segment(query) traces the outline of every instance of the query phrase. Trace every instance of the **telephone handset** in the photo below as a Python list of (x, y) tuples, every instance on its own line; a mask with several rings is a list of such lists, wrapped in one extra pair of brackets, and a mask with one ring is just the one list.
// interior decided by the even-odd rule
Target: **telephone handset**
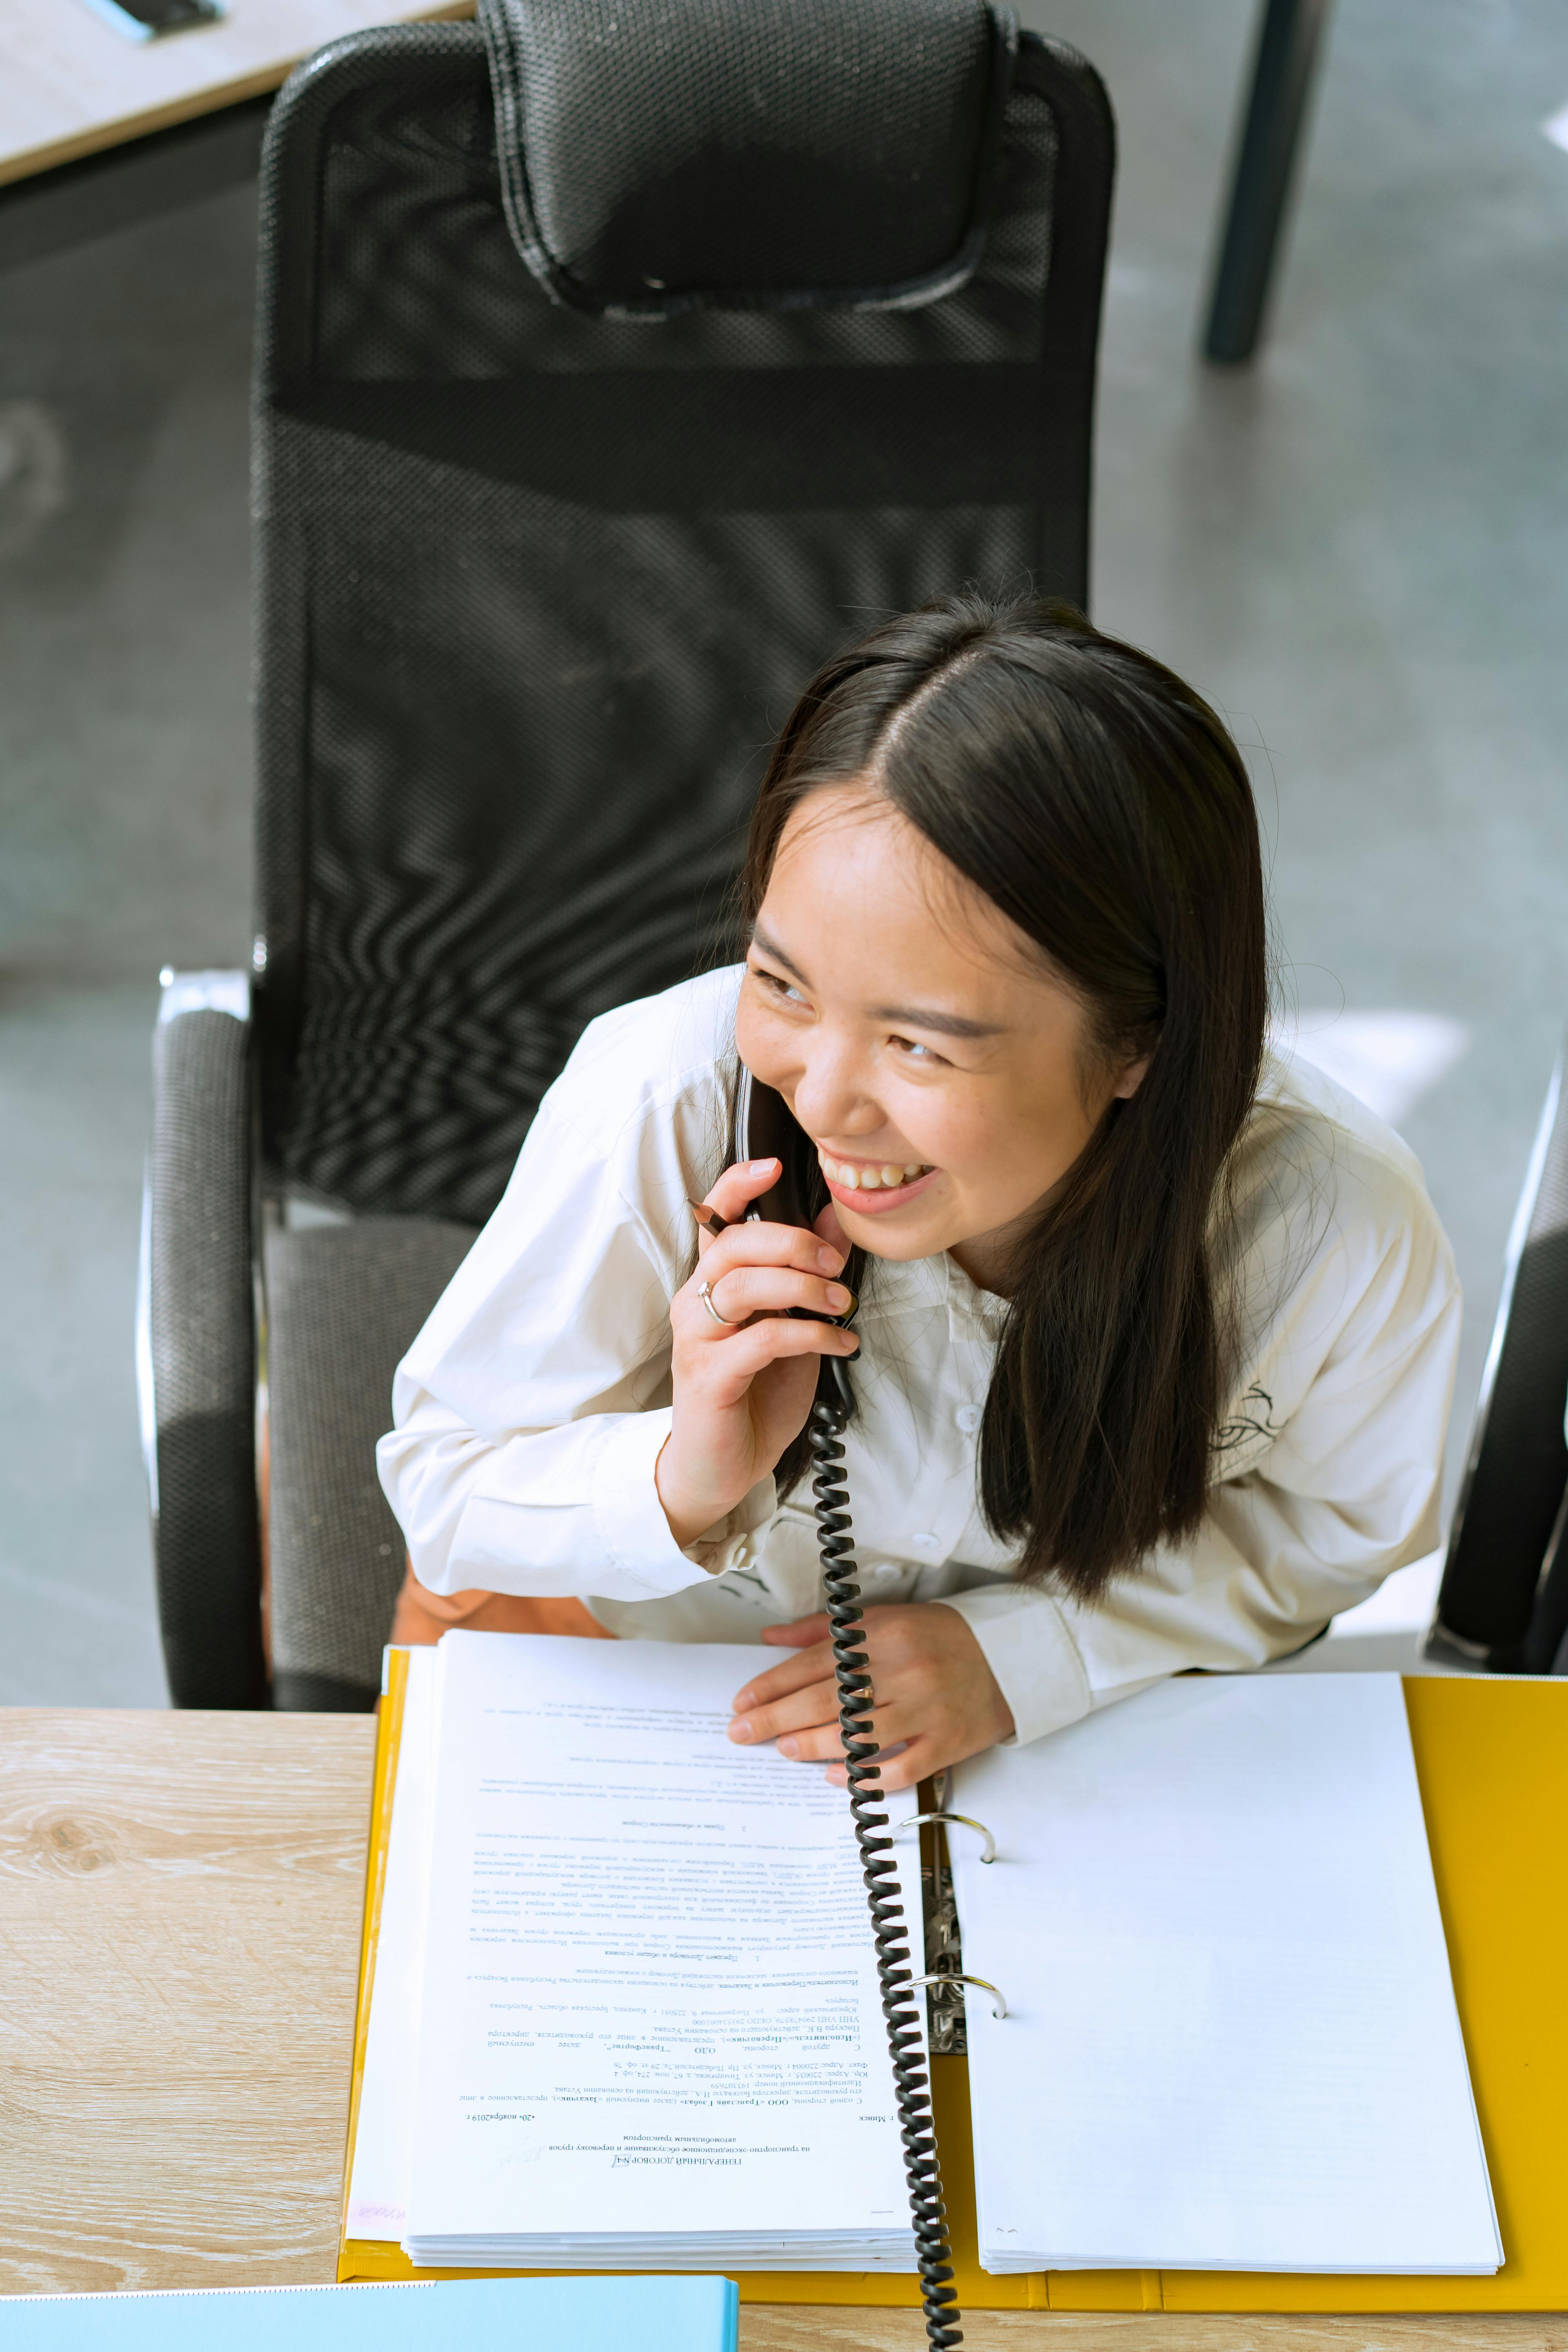
[[(779, 1159), (782, 1172), (779, 1181), (750, 1206), (746, 1220), (773, 1222), (810, 1230), (829, 1197), (812, 1145), (780, 1093), (756, 1080), (742, 1063), (740, 1072), (735, 1120), (738, 1156), (743, 1160)], [(837, 1401), (847, 1423), (855, 1413), (855, 1401), (847, 1361), (840, 1357), (822, 1357), (817, 1396)], [(857, 1296), (861, 1284), (864, 1253), (852, 1249), (841, 1278)], [(802, 1308), (790, 1311), (803, 1318), (847, 1325), (854, 1317), (830, 1318)]]
[[(842, 1438), (856, 1404), (846, 1360), (824, 1355), (808, 1424), (813, 1487), (826, 1612), (829, 1619), (850, 1803), (877, 1948), (879, 1983), (895, 2084), (928, 2341), (935, 2352), (947, 2352), (961, 2341), (927, 2074), (923, 2070), (909, 1942), (885, 1811), (877, 1811), (875, 1759), (880, 1750), (866, 1709), (873, 1704), (858, 1568), (854, 1557)], [(746, 1218), (811, 1228), (828, 1197), (814, 1149), (781, 1095), (758, 1082), (742, 1064), (734, 1113), (737, 1156), (742, 1160), (779, 1159), (782, 1176), (748, 1211)], [(858, 1296), (863, 1281), (864, 1253), (853, 1249), (841, 1278)], [(847, 1324), (851, 1317), (815, 1318)]]

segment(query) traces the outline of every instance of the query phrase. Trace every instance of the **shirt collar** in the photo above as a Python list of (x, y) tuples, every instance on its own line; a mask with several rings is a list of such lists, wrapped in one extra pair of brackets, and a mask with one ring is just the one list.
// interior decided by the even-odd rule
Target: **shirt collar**
[(951, 1339), (978, 1341), (994, 1347), (1000, 1336), (1006, 1311), (1006, 1300), (978, 1287), (947, 1253), (914, 1261), (878, 1261), (868, 1305), (884, 1316), (896, 1317), (941, 1310), (946, 1317)]
[(951, 1255), (944, 1255), (942, 1264), (945, 1270), (945, 1296), (951, 1332), (954, 1338), (982, 1338), (994, 1347), (999, 1339), (1006, 1312), (1006, 1300), (976, 1286)]

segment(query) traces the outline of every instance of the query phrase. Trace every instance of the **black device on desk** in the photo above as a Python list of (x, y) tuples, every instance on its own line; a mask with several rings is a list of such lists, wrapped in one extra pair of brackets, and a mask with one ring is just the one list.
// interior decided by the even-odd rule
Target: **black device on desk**
[[(873, 1704), (844, 1465), (843, 1433), (856, 1409), (847, 1360), (824, 1355), (808, 1423), (814, 1501), (835, 1664), (850, 1802), (877, 1946), (879, 1981), (895, 2083), (928, 2340), (940, 2352), (961, 2342), (928, 2079), (923, 2069), (910, 1945), (889, 1837), (874, 1762), (879, 1752), (867, 1710)], [(736, 1101), (737, 1155), (743, 1160), (778, 1159), (782, 1176), (747, 1212), (747, 1222), (766, 1221), (810, 1229), (829, 1198), (814, 1147), (780, 1094), (758, 1083), (742, 1064)], [(858, 1297), (863, 1277), (864, 1253), (853, 1250), (841, 1278)], [(852, 1320), (795, 1308), (795, 1316), (846, 1325)]]
[(162, 35), (219, 21), (227, 12), (218, 0), (85, 0), (95, 14), (124, 37), (142, 43)]

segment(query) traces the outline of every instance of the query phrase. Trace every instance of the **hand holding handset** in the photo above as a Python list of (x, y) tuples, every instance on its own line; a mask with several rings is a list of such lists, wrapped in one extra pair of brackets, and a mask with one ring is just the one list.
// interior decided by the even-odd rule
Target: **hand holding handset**
[[(808, 1423), (813, 1485), (826, 1612), (829, 1619), (849, 1797), (879, 1955), (879, 1979), (900, 2120), (928, 2341), (934, 2347), (950, 2347), (961, 2341), (927, 2075), (911, 1992), (910, 1936), (890, 1847), (875, 1759), (879, 1752), (868, 1716), (872, 1701), (858, 1574), (853, 1553), (842, 1434), (856, 1408), (847, 1364), (841, 1357), (824, 1354)], [(827, 1196), (810, 1142), (779, 1093), (757, 1082), (742, 1064), (736, 1105), (737, 1156), (745, 1160), (779, 1160), (779, 1181), (747, 1208), (746, 1222), (764, 1221), (811, 1231)], [(863, 1253), (856, 1250), (844, 1268), (843, 1281), (858, 1298), (863, 1277)], [(789, 1313), (847, 1325), (854, 1314), (834, 1318), (795, 1307)]]
[[(812, 1231), (827, 1197), (826, 1187), (818, 1180), (819, 1200), (812, 1201), (808, 1176), (816, 1165), (810, 1142), (779, 1092), (758, 1082), (742, 1064), (740, 1073), (735, 1118), (738, 1158), (752, 1160), (777, 1158), (782, 1171), (778, 1181), (748, 1207), (745, 1222), (767, 1222)], [(854, 1415), (855, 1402), (847, 1362), (841, 1357), (822, 1357), (816, 1400), (833, 1400), (841, 1408), (845, 1423)], [(853, 1249), (840, 1278), (858, 1297), (863, 1271), (863, 1253)], [(842, 1317), (820, 1316), (799, 1307), (788, 1311), (798, 1317), (847, 1326), (854, 1320), (854, 1310)]]

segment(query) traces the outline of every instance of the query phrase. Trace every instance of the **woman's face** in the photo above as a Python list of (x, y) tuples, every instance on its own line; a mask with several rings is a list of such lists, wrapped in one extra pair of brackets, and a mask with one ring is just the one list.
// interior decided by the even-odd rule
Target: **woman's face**
[(1010, 1245), (1083, 1150), (1113, 1097), (1134, 1092), (1146, 1064), (1097, 1074), (1087, 1053), (1083, 1003), (1053, 976), (1026, 935), (942, 858), (889, 803), (855, 785), (809, 794), (787, 822), (749, 951), (737, 1018), (737, 1050), (756, 1078), (781, 1093), (814, 1143), (846, 1237), (877, 1256), (907, 1261), (949, 1251), (982, 1286), (1005, 1288)]

